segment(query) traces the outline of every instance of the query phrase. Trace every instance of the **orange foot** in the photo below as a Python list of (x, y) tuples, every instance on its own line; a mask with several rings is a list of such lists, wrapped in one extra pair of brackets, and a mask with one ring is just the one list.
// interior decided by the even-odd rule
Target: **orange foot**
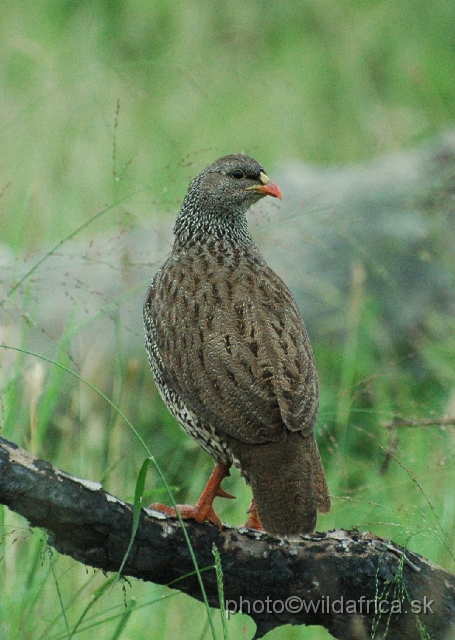
[[(195, 506), (187, 505), (177, 505), (180, 516), (184, 519), (194, 519), (199, 523), (203, 523), (208, 520), (217, 526), (220, 531), (222, 530), (222, 524), (213, 507), (213, 502), (216, 497), (222, 497), (232, 499), (236, 498), (220, 487), (224, 478), (230, 475), (228, 465), (218, 462), (213, 470), (205, 488)], [(176, 509), (159, 503), (152, 503), (149, 508), (157, 510), (171, 517), (177, 517)]]
[(265, 531), (262, 525), (258, 515), (254, 499), (253, 499), (247, 512), (250, 515), (245, 525), (248, 528), (255, 529), (259, 531)]

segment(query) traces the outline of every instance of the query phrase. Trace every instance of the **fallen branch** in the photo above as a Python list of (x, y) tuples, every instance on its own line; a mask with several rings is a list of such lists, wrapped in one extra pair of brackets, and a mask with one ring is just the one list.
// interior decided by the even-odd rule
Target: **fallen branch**
[[(304, 537), (292, 543), (243, 528), (224, 527), (222, 532), (210, 524), (199, 525), (189, 520), (185, 525), (200, 568), (213, 567), (201, 573), (209, 602), (212, 607), (219, 607), (218, 591), (212, 549), (215, 544), (221, 557), (227, 613), (241, 611), (251, 616), (257, 625), (256, 639), (282, 624), (322, 625), (336, 638), (354, 640), (374, 637), (407, 639), (426, 638), (445, 639), (455, 633), (455, 577), (427, 560), (390, 542), (367, 533), (340, 530)], [(49, 533), (49, 545), (80, 562), (106, 571), (117, 572), (125, 554), (131, 534), (133, 507), (105, 492), (99, 484), (78, 479), (32, 456), (12, 443), (0, 438), (0, 502)], [(143, 510), (134, 543), (123, 570), (124, 575), (160, 584), (167, 584), (199, 600), (202, 596), (179, 521), (150, 510)]]

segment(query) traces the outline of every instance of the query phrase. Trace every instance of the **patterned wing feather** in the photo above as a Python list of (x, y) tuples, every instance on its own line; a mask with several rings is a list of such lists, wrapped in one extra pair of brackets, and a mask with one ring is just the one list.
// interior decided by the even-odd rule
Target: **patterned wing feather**
[[(284, 283), (268, 266), (259, 254), (251, 251), (248, 255), (232, 252), (218, 243), (216, 247), (209, 244), (204, 248), (197, 246), (185, 252), (185, 270), (178, 255), (172, 256), (156, 277), (149, 292), (148, 304), (153, 318), (157, 349), (162, 363), (161, 373), (166, 384), (179, 395), (187, 407), (206, 423), (211, 424), (220, 435), (225, 434), (248, 444), (261, 443), (285, 439), (287, 429), (310, 434), (316, 418), (318, 405), (317, 377), (309, 340), (295, 301)], [(224, 258), (222, 264), (216, 257), (220, 255)], [(216, 279), (211, 276), (216, 269)]]

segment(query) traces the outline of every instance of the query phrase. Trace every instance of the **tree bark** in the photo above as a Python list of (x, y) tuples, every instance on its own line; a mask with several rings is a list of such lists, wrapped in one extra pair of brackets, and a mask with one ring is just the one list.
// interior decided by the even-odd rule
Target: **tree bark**
[[(249, 529), (224, 526), (221, 532), (211, 524), (200, 525), (189, 520), (185, 526), (200, 569), (213, 566), (212, 546), (216, 545), (221, 558), (227, 616), (238, 610), (251, 616), (257, 625), (256, 638), (283, 624), (324, 626), (335, 638), (354, 640), (384, 637), (403, 640), (419, 638), (446, 639), (455, 635), (455, 577), (424, 558), (389, 541), (364, 532), (339, 530), (302, 537), (297, 541), (285, 541)], [(117, 572), (128, 547), (132, 529), (133, 507), (104, 491), (100, 484), (78, 479), (29, 454), (12, 443), (0, 438), (0, 502), (27, 519), (31, 525), (46, 529), (49, 543), (58, 551), (82, 563), (107, 571)], [(180, 522), (148, 509), (143, 509), (134, 542), (122, 574), (159, 584), (167, 584), (201, 601), (202, 594)], [(215, 569), (211, 568), (201, 573), (209, 604), (213, 607), (220, 607)]]

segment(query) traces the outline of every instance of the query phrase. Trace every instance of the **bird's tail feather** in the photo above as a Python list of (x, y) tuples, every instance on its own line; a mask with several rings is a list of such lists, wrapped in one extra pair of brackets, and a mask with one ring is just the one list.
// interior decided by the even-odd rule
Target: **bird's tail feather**
[(313, 434), (306, 439), (308, 439), (311, 450), (313, 470), (313, 481), (314, 491), (316, 499), (317, 509), (320, 513), (327, 514), (331, 509), (331, 501), (325, 473), (317, 444)]
[(251, 485), (258, 514), (264, 528), (269, 534), (293, 536), (314, 531), (318, 512), (327, 513), (330, 509), (330, 499), (325, 475), (317, 445), (313, 435), (303, 436), (301, 432), (288, 432), (286, 440), (282, 442), (274, 442), (249, 446), (244, 444), (233, 448), (246, 478)]

